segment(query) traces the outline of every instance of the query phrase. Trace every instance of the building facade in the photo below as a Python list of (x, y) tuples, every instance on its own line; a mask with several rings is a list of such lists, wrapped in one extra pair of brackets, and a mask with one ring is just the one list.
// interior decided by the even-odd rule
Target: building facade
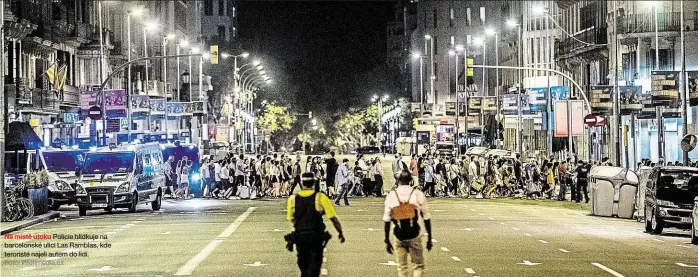
[(236, 1), (232, 0), (203, 0), (203, 6), (201, 28), (206, 31), (204, 36), (207, 41), (222, 41), (229, 42), (234, 41), (238, 34), (238, 24), (237, 26), (238, 9)]
[[(180, 78), (177, 74), (177, 63), (173, 60), (150, 62), (148, 67), (149, 85), (144, 83), (146, 68), (145, 64), (134, 64), (131, 71), (132, 87), (128, 83), (128, 70), (116, 70), (118, 66), (128, 61), (129, 50), (133, 59), (143, 57), (146, 53), (150, 56), (176, 53), (176, 41), (187, 40), (193, 45), (201, 41), (200, 5), (193, 1), (118, 1), (60, 0), (54, 1), (32, 0), (6, 0), (4, 10), (6, 65), (4, 71), (6, 99), (9, 120), (30, 122), (47, 144), (55, 140), (91, 136), (87, 122), (77, 119), (80, 92), (99, 86), (108, 76), (112, 75), (106, 88), (125, 89), (132, 88), (131, 93), (164, 98), (170, 96)], [(65, 68), (66, 75), (65, 88), (61, 91), (56, 91), (49, 81), (45, 72), (54, 65)], [(156, 30), (146, 31), (147, 22), (157, 23)], [(144, 122), (137, 122), (138, 129), (147, 130)], [(131, 45), (127, 44), (129, 33), (131, 37)], [(129, 128), (127, 123), (121, 131)]]

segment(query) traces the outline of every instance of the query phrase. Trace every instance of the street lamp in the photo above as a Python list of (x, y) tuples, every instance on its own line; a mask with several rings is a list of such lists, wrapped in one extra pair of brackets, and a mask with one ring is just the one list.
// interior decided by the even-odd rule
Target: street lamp
[[(516, 140), (517, 150), (519, 153), (523, 153), (522, 140), (522, 131), (521, 126), (522, 120), (521, 101), (521, 91), (520, 91), (523, 79), (523, 75), (521, 70), (517, 70), (517, 81), (520, 82), (517, 86), (517, 125)], [(507, 28), (516, 28), (517, 34), (517, 66), (521, 67), (523, 63), (521, 58), (522, 48), (522, 25), (512, 18), (506, 21)]]
[[(495, 40), (495, 65), (499, 67), (499, 56), (498, 52), (499, 52), (498, 44), (499, 36), (498, 38), (499, 33), (498, 31), (494, 29), (489, 28), (485, 30), (485, 31), (488, 36), (494, 36)], [(500, 78), (500, 71), (498, 67), (496, 70), (496, 78), (495, 95), (498, 100), (499, 92), (499, 87), (500, 81), (499, 76)]]
[[(144, 47), (143, 52), (144, 57), (147, 59), (148, 55), (147, 36), (148, 32), (154, 32), (158, 30), (159, 25), (157, 22), (151, 21), (146, 23), (143, 27), (143, 43)], [(149, 93), (149, 60), (146, 59), (145, 62), (145, 87), (144, 85), (145, 94), (148, 95)]]
[(382, 134), (382, 126), (381, 122), (382, 112), (382, 108), (383, 102), (388, 101), (389, 97), (387, 94), (380, 97), (378, 95), (374, 94), (371, 100), (378, 103), (378, 131), (377, 138), (379, 142), (381, 151), (383, 151)]
[[(128, 70), (128, 75), (127, 80), (128, 84), (127, 88), (128, 98), (128, 112), (127, 119), (129, 124), (128, 129), (128, 141), (131, 141), (131, 136), (133, 124), (132, 119), (132, 98), (133, 92), (132, 71), (132, 67), (129, 63)], [(135, 9), (127, 12), (127, 20), (126, 24), (127, 30), (127, 42), (128, 46), (127, 50), (128, 52), (127, 56), (128, 62), (132, 62), (132, 55), (131, 30), (131, 16), (139, 16), (143, 13), (143, 9)]]
[[(168, 63), (167, 58), (162, 57), (162, 67), (163, 80), (165, 92), (165, 98), (169, 92), (168, 88), (167, 75), (167, 71)], [(162, 56), (167, 56), (167, 43), (172, 40), (176, 38), (176, 34), (168, 34), (165, 36), (163, 36), (162, 49)]]
[[(181, 70), (180, 59), (179, 55), (181, 55), (181, 49), (182, 47), (186, 47), (190, 46), (188, 40), (181, 40), (177, 45), (176, 50), (176, 54), (178, 57), (176, 58), (177, 68), (177, 76), (181, 75)], [(175, 99), (178, 100), (181, 98), (181, 86), (180, 82), (177, 82), (177, 95)]]
[(424, 65), (423, 58), (424, 56), (419, 53), (415, 52), (411, 55), (413, 59), (419, 59), (419, 63), (420, 93), (420, 113), (424, 113), (424, 86), (423, 82), (424, 82), (423, 76), (424, 72)]

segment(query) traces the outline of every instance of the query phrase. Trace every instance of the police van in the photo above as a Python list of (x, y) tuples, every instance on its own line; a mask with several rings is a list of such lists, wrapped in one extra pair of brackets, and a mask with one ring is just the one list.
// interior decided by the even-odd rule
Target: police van
[(153, 210), (159, 210), (162, 202), (162, 196), (166, 188), (165, 180), (164, 163), (162, 151), (158, 143), (148, 143), (144, 144), (135, 144), (104, 148), (92, 149), (85, 154), (85, 159), (79, 182), (76, 186), (76, 196), (80, 216), (85, 216), (88, 209), (103, 209), (109, 212), (116, 208), (127, 208), (129, 212), (135, 212), (138, 204), (145, 203), (150, 203)]
[(69, 205), (75, 203), (75, 184), (78, 180), (84, 162), (85, 152), (88, 150), (69, 148), (51, 148), (41, 151), (41, 155), (46, 165), (46, 169), (48, 173), (49, 180), (48, 191), (49, 205), (51, 209), (58, 210), (61, 205)]

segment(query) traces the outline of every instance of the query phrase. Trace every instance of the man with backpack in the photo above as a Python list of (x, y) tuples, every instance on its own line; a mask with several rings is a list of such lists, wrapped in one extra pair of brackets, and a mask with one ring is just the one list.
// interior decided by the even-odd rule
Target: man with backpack
[[(383, 217), (384, 225), (386, 249), (389, 254), (395, 254), (398, 265), (397, 269), (399, 277), (407, 277), (409, 273), (408, 264), (408, 254), (413, 266), (413, 276), (422, 276), (424, 268), (424, 260), (422, 240), (422, 233), (420, 225), (419, 218), (423, 219), (424, 225), (428, 236), (426, 246), (427, 250), (431, 250), (433, 238), (430, 217), (425, 196), (423, 192), (411, 186), (410, 183), (412, 179), (410, 172), (405, 170), (401, 172), (398, 178), (398, 186), (386, 196), (384, 213)], [(393, 236), (390, 235), (391, 225), (394, 225), (393, 230)]]
[(297, 264), (301, 272), (301, 277), (320, 277), (323, 260), (323, 255), (324, 249), (331, 236), (326, 230), (323, 220), (323, 214), (331, 221), (338, 233), (338, 237), (341, 243), (345, 242), (342, 228), (330, 199), (323, 192), (314, 192), (314, 187), (316, 180), (314, 173), (303, 173), (301, 179), (301, 190), (288, 198), (287, 205), (287, 220), (291, 222), (293, 227), (293, 232), (285, 236), (287, 243), (287, 250), (292, 252), (294, 244), (297, 252)]

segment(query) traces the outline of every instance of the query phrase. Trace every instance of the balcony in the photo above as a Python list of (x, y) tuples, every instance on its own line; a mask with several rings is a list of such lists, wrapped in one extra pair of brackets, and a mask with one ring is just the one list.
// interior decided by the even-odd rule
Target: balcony
[(59, 105), (62, 106), (78, 106), (79, 102), (79, 89), (76, 87), (69, 85), (65, 85), (63, 93), (59, 94)]
[(574, 38), (568, 38), (555, 42), (555, 55), (557, 59), (564, 59), (576, 56), (582, 53), (606, 47), (601, 45), (592, 45), (595, 44), (607, 44), (607, 30), (605, 27), (599, 28), (593, 26), (575, 34), (574, 33)]
[(79, 46), (79, 45), (87, 43), (91, 41), (94, 35), (94, 28), (91, 24), (83, 23), (78, 22), (72, 30), (72, 31), (66, 38), (66, 43), (71, 45), (75, 47)]
[[(620, 18), (620, 21), (618, 27), (618, 31), (619, 35), (626, 35), (648, 33), (655, 33), (655, 26), (652, 12), (647, 13), (629, 14)], [(658, 13), (658, 19), (657, 32), (679, 32), (682, 25), (681, 23), (680, 12), (665, 12), (663, 13)], [(697, 12), (693, 12), (693, 18), (690, 18), (691, 13), (685, 13), (685, 20), (684, 25), (688, 25), (693, 27), (693, 31), (697, 27), (695, 20)]]

